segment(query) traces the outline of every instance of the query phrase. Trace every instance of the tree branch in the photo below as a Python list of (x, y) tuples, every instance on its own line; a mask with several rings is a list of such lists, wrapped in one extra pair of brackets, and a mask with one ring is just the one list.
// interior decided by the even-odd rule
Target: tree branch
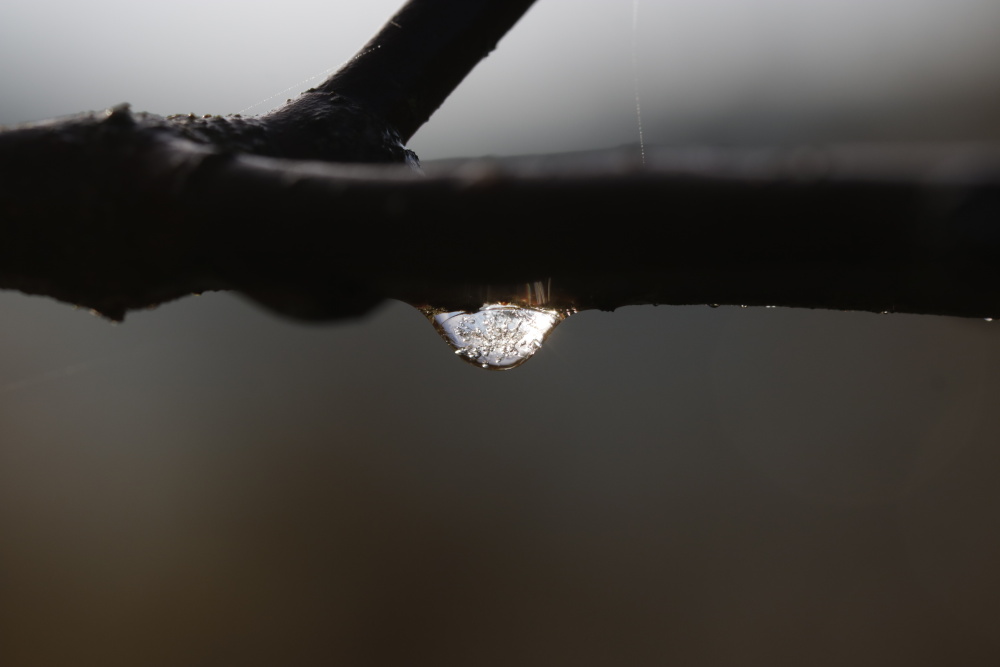
[(411, 2), (404, 6), (359, 53), (356, 57), (315, 90), (320, 93), (335, 93), (355, 100), (371, 112), (381, 116), (396, 130), (404, 143), (409, 140), (477, 64), (495, 48), (498, 42), (533, 4), (535, 0), (438, 0), (434, 2)]
[(341, 73), (286, 106), (261, 118), (164, 118), (117, 108), (0, 132), (0, 287), (47, 295), (121, 319), (127, 311), (210, 289), (238, 290), (282, 313), (308, 319), (335, 319), (367, 312), (385, 297), (417, 305), (464, 310), (495, 299), (580, 309), (650, 303), (771, 305), (988, 317), (1000, 315), (1000, 162), (997, 149), (833, 149), (820, 153), (672, 152), (651, 156), (648, 170), (612, 155), (569, 160), (573, 165), (536, 168), (521, 161), (465, 164), (425, 178), (404, 167), (331, 164), (336, 161), (405, 162), (413, 157), (401, 144), (531, 3), (494, 0), (413, 0)]

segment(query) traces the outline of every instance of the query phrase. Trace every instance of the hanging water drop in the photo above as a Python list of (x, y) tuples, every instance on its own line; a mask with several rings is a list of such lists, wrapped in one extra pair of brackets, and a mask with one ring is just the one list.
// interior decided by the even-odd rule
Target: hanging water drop
[(517, 367), (535, 354), (554, 327), (569, 315), (570, 311), (563, 311), (502, 303), (488, 303), (475, 312), (457, 311), (423, 310), (440, 334), (461, 359), (488, 370), (505, 370)]

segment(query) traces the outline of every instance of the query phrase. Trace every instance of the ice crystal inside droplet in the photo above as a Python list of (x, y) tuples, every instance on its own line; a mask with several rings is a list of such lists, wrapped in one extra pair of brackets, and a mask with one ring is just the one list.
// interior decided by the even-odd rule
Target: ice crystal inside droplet
[(567, 316), (559, 311), (506, 304), (486, 304), (476, 312), (457, 311), (447, 312), (425, 311), (437, 330), (461, 358), (480, 367), (493, 370), (506, 370), (520, 365), (536, 353), (551, 330)]

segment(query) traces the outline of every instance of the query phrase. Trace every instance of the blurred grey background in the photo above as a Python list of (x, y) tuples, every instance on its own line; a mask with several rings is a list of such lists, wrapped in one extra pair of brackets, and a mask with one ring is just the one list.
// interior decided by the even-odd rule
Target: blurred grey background
[[(206, 294), (133, 315), (117, 326), (52, 300), (3, 291), (0, 295), (0, 664), (12, 667), (67, 665), (737, 665), (995, 665), (1000, 651), (1000, 412), (1000, 322), (777, 309), (650, 307), (579, 313), (560, 326), (537, 358), (511, 373), (487, 373), (457, 361), (418, 311), (394, 302), (362, 321), (318, 327), (283, 320), (228, 294)], [(637, 144), (635, 81), (640, 92), (645, 139), (653, 146), (1000, 139), (1000, 4), (994, 0), (541, 0), (411, 142), (422, 159), (571, 151)], [(128, 102), (157, 113), (263, 113), (350, 57), (398, 7), (400, 0), (171, 2), (6, 0), (0, 9), (0, 123), (11, 124)]]

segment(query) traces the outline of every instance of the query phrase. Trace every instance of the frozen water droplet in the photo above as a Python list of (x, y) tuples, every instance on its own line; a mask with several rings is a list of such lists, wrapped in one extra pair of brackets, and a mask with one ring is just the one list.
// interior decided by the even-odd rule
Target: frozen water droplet
[(556, 325), (568, 316), (569, 312), (500, 303), (484, 304), (477, 312), (457, 311), (445, 312), (427, 309), (423, 310), (439, 333), (454, 349), (456, 354), (465, 361), (489, 370), (506, 370), (520, 365), (536, 353), (547, 336)]

